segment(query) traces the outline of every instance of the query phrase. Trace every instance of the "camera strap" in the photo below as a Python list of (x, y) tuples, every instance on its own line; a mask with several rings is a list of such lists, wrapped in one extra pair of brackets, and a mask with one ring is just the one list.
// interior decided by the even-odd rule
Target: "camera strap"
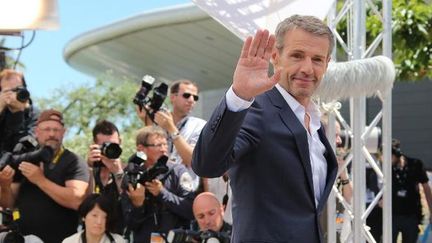
[(59, 161), (65, 150), (63, 146), (61, 146), (60, 149), (56, 154), (53, 160), (52, 161), (53, 164), (55, 164)]

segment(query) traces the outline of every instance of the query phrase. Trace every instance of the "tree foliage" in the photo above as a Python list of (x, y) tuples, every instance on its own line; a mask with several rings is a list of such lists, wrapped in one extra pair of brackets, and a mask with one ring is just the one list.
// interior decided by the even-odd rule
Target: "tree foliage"
[(113, 80), (110, 74), (103, 78), (99, 78), (94, 84), (85, 84), (75, 87), (63, 87), (56, 89), (49, 98), (36, 99), (36, 104), (41, 110), (52, 108), (57, 109), (63, 112), (66, 126), (68, 131), (64, 141), (65, 146), (80, 155), (86, 157), (88, 147), (92, 142), (92, 130), (96, 122), (103, 119), (111, 121), (119, 128), (122, 140), (122, 149), (123, 147), (122, 160), (125, 161), (135, 150), (135, 131), (143, 125), (137, 116), (135, 110), (135, 105), (131, 102), (139, 87), (137, 83), (127, 80)]
[(394, 21), (393, 30), (393, 50), (394, 60), (398, 69), (399, 80), (417, 80), (425, 78), (425, 77), (432, 78), (432, 5), (419, 0), (393, 0), (393, 17)]
[[(396, 66), (397, 72), (397, 79), (403, 81), (415, 81), (427, 78), (432, 78), (432, 5), (422, 0), (393, 0), (392, 17), (392, 40), (393, 60)], [(383, 28), (381, 19), (367, 4), (366, 35), (366, 42), (368, 46), (382, 32)], [(347, 25), (345, 19), (339, 23), (337, 27), (338, 31), (346, 43), (347, 39)], [(379, 9), (377, 10), (382, 10), (382, 1), (373, 1)], [(339, 1), (339, 9), (344, 1)]]

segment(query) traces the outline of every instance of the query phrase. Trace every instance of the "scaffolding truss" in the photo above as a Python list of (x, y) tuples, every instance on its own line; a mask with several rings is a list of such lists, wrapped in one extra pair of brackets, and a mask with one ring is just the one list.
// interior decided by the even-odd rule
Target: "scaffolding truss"
[[(373, 118), (370, 124), (366, 124), (366, 93), (363, 97), (350, 99), (350, 125), (342, 116), (336, 104), (324, 104), (329, 112), (328, 134), (336, 134), (334, 125), (336, 120), (340, 123), (342, 128), (350, 135), (352, 143), (350, 151), (345, 160), (344, 168), (351, 164), (351, 173), (353, 184), (353, 195), (352, 202), (346, 201), (335, 185), (329, 197), (327, 209), (327, 243), (346, 242), (362, 243), (367, 241), (372, 243), (379, 242), (379, 238), (374, 240), (365, 221), (374, 207), (381, 201), (383, 214), (382, 237), (384, 243), (392, 243), (392, 221), (391, 184), (392, 180), (391, 173), (391, 149), (392, 129), (391, 118), (392, 114), (391, 105), (391, 86), (385, 92), (377, 91), (376, 95), (380, 101), (381, 109)], [(343, 50), (348, 61), (370, 57), (378, 52), (382, 55), (392, 58), (392, 39), (391, 34), (392, 0), (377, 1), (371, 0), (346, 0), (339, 3), (339, 9), (336, 0), (327, 18), (328, 23), (336, 38), (336, 46)], [(366, 209), (366, 167), (367, 163), (373, 169), (383, 186)], [(366, 147), (366, 140), (371, 136), (372, 128), (381, 125), (382, 137), (381, 143), (382, 153), (381, 163), (374, 158)], [(337, 200), (343, 207), (346, 215), (345, 219), (352, 221), (352, 230), (348, 236), (343, 239), (337, 239), (336, 206)], [(366, 42), (366, 18), (370, 15), (377, 16), (382, 24), (382, 30), (372, 41)], [(338, 32), (337, 25), (346, 20), (347, 31), (345, 41), (342, 34)], [(335, 136), (329, 136), (330, 143), (335, 145)], [(336, 47), (332, 57), (335, 61), (337, 56)], [(370, 43), (368, 47), (365, 43)]]

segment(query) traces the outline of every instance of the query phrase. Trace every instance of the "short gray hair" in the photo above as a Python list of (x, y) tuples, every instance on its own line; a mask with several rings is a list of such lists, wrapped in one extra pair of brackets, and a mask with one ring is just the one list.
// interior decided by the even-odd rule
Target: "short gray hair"
[(276, 47), (280, 52), (284, 47), (284, 42), (285, 36), (287, 32), (294, 29), (299, 28), (305, 31), (314, 35), (321, 36), (326, 36), (329, 41), (329, 56), (332, 51), (334, 47), (334, 36), (332, 32), (328, 26), (324, 22), (317, 18), (313, 16), (299, 15), (294, 15), (287, 18), (278, 24), (275, 32), (276, 38)]

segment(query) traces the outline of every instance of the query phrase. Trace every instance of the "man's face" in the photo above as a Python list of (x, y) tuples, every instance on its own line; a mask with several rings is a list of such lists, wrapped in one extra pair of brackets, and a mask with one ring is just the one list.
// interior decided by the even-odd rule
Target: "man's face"
[(106, 142), (112, 143), (121, 144), (121, 141), (118, 133), (116, 132), (112, 133), (114, 134), (109, 135), (101, 134), (97, 134), (96, 136), (95, 143), (99, 145), (102, 145), (104, 143), (108, 143)]
[(56, 151), (61, 148), (63, 137), (65, 132), (65, 128), (58, 122), (49, 120), (50, 121), (44, 121), (38, 124), (35, 130), (35, 134), (38, 141), (40, 145), (49, 146), (55, 150)]
[(283, 87), (298, 101), (304, 105), (303, 101), (308, 101), (319, 85), (328, 65), (329, 58), (328, 54), (329, 50), (329, 41), (327, 37), (314, 35), (301, 29), (295, 29), (287, 32), (285, 36), (284, 46), (282, 50), (275, 49), (272, 55), (273, 63), (275, 69), (282, 69), (281, 77), (279, 84)]
[(148, 168), (153, 166), (162, 155), (166, 155), (167, 153), (167, 149), (168, 147), (166, 138), (161, 136), (155, 135), (150, 135), (147, 139), (147, 143), (145, 144), (143, 148), (143, 152), (147, 155), (147, 159), (146, 166)]
[(212, 197), (205, 196), (205, 197), (200, 198), (195, 201), (193, 206), (193, 210), (194, 216), (198, 223), (200, 230), (211, 230), (216, 232), (220, 231), (223, 225), (223, 209), (219, 202), (218, 202), (216, 198)]
[(180, 84), (178, 93), (172, 94), (170, 95), (170, 99), (173, 106), (174, 112), (178, 113), (185, 116), (189, 114), (191, 112), (195, 105), (197, 101), (195, 101), (195, 97), (198, 97), (198, 91), (197, 87), (191, 84)]

